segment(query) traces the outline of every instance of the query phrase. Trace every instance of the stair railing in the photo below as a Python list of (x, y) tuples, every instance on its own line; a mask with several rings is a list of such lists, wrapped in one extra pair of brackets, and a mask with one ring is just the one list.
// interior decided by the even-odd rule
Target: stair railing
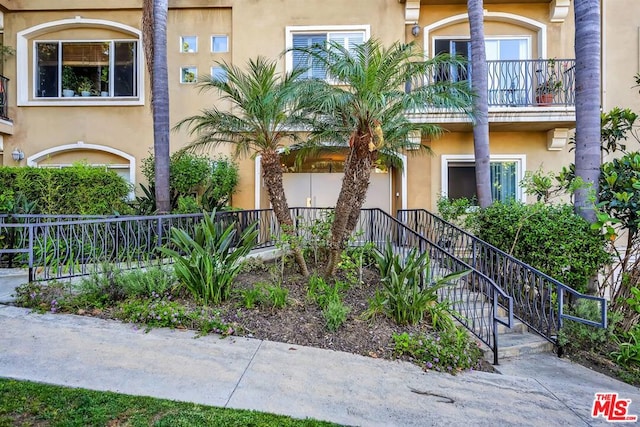
[[(558, 344), (558, 333), (566, 319), (601, 328), (607, 328), (607, 302), (604, 298), (582, 294), (501, 250), (424, 209), (398, 210), (398, 219), (408, 227), (427, 239), (435, 241), (450, 254), (464, 260), (490, 278), (514, 300), (514, 315), (534, 331), (554, 344)], [(567, 307), (581, 300), (591, 301), (598, 306), (598, 319), (588, 319), (576, 316), (567, 311)]]
[(360, 230), (366, 241), (372, 242), (378, 251), (384, 251), (388, 242), (392, 243), (393, 250), (400, 254), (405, 254), (412, 249), (416, 249), (421, 253), (427, 251), (431, 262), (430, 277), (424, 277), (423, 285), (427, 285), (436, 279), (451, 273), (470, 270), (469, 274), (457, 280), (449, 286), (445, 287), (439, 295), (440, 301), (450, 301), (452, 315), (463, 325), (492, 350), (494, 364), (498, 365), (498, 325), (501, 324), (509, 328), (513, 327), (513, 299), (490, 278), (473, 266), (452, 254), (433, 240), (421, 235), (380, 209), (362, 209), (358, 226), (355, 230)]

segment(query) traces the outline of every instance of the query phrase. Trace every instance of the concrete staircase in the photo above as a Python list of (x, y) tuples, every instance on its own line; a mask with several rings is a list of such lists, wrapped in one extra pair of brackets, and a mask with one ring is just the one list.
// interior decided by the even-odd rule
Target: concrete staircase
[[(508, 329), (505, 325), (498, 324), (498, 360), (519, 357), (525, 355), (553, 351), (554, 345), (546, 339), (535, 333), (530, 331), (526, 324), (514, 318), (513, 327)], [(483, 294), (463, 288), (457, 288), (453, 293), (451, 289), (445, 291), (442, 295), (447, 297), (451, 302), (452, 310), (458, 312), (464, 318), (468, 319), (471, 326), (471, 331), (478, 332), (486, 327), (491, 311), (491, 303)], [(486, 360), (493, 362), (493, 353), (486, 345), (482, 344)], [(500, 307), (498, 314), (507, 323), (507, 312)]]

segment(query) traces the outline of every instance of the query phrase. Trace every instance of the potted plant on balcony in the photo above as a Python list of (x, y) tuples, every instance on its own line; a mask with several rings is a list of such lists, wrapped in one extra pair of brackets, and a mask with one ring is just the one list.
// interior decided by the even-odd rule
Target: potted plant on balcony
[(77, 85), (77, 78), (71, 66), (64, 66), (62, 72), (62, 86), (63, 88), (62, 93), (64, 97), (73, 97), (75, 94), (74, 89)]
[[(562, 81), (558, 79), (555, 67), (555, 60), (551, 59), (547, 61), (547, 70), (546, 79), (536, 87), (536, 101), (539, 106), (547, 106), (553, 103), (555, 95), (561, 92), (563, 86)], [(539, 74), (544, 70), (538, 70)]]
[(93, 82), (87, 77), (82, 77), (79, 82), (77, 90), (81, 95), (82, 96), (87, 97), (85, 96), (90, 96), (93, 89)]

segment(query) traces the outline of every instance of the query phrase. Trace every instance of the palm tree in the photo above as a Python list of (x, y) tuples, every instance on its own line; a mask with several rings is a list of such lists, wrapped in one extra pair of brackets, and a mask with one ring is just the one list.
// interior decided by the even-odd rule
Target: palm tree
[(600, 174), (601, 158), (601, 123), (600, 108), (601, 104), (600, 47), (601, 40), (600, 17), (600, 0), (576, 0), (574, 4), (575, 22), (576, 26), (575, 39), (576, 63), (575, 69), (576, 107), (575, 168), (576, 176), (581, 178), (588, 186), (580, 189), (575, 193), (574, 205), (576, 212), (590, 222), (594, 222), (596, 218), (594, 209), (590, 208), (593, 202), (589, 200), (589, 193), (598, 194), (598, 183)]
[(294, 50), (306, 55), (310, 55), (325, 66), (330, 79), (339, 85), (324, 84), (315, 89), (309, 96), (309, 102), (316, 117), (313, 141), (348, 141), (348, 151), (345, 162), (343, 182), (336, 205), (326, 275), (334, 275), (340, 254), (345, 247), (347, 238), (356, 227), (369, 185), (372, 167), (380, 155), (391, 155), (402, 149), (415, 149), (409, 153), (429, 152), (428, 147), (410, 142), (408, 133), (419, 131), (423, 136), (438, 137), (442, 129), (435, 125), (411, 123), (405, 114), (428, 106), (467, 110), (471, 103), (471, 93), (466, 82), (452, 82), (447, 79), (432, 78), (428, 83), (424, 83), (426, 76), (434, 76), (434, 71), (464, 66), (460, 59), (444, 55), (425, 61), (413, 44), (395, 43), (386, 49), (378, 40), (371, 39), (364, 43), (348, 49), (340, 44), (333, 43)]
[[(203, 111), (199, 114), (186, 118), (179, 122), (176, 128), (187, 126), (191, 135), (197, 137), (185, 149), (191, 150), (208, 147), (216, 147), (223, 144), (231, 144), (235, 149), (236, 156), (260, 154), (261, 158), (262, 175), (275, 216), (283, 231), (291, 236), (296, 235), (284, 191), (280, 150), (285, 142), (298, 140), (296, 131), (304, 121), (301, 107), (304, 97), (298, 96), (302, 88), (298, 70), (281, 77), (276, 71), (276, 62), (260, 57), (248, 61), (246, 71), (223, 62), (219, 63), (227, 78), (223, 80), (210, 76), (199, 85), (204, 90), (214, 89), (226, 100), (231, 103), (231, 111), (222, 111), (215, 107)], [(292, 249), (301, 273), (307, 277), (308, 271), (300, 246), (293, 244)]]
[(156, 212), (161, 213), (166, 213), (170, 211), (169, 166), (170, 146), (169, 94), (168, 87), (167, 48), (167, 37), (166, 33), (168, 8), (168, 0), (143, 0), (143, 22), (144, 44), (147, 67), (151, 80), (151, 86), (154, 138), (155, 180)]
[(475, 95), (474, 101), (475, 121), (473, 129), (474, 143), (474, 150), (477, 194), (479, 206), (485, 208), (492, 204), (491, 190), (490, 159), (488, 113), (488, 93), (487, 68), (485, 48), (483, 16), (483, 0), (467, 0), (470, 29), (471, 47), (471, 61), (472, 77), (471, 82)]

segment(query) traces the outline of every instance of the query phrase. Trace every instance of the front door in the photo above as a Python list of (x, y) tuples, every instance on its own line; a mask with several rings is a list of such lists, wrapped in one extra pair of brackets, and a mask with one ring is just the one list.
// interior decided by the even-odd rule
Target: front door
[[(335, 207), (341, 187), (344, 173), (283, 173), (283, 183), (289, 207)], [(391, 173), (376, 173), (372, 171), (370, 183), (365, 202), (363, 208), (379, 208), (387, 212), (391, 212)]]

